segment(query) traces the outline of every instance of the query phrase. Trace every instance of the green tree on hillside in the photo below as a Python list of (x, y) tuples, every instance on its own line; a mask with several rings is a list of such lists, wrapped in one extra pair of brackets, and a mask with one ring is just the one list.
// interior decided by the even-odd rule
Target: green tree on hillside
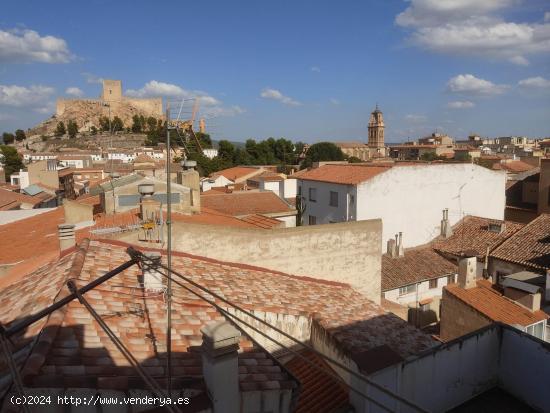
[(143, 115), (134, 115), (132, 118), (132, 124), (131, 128), (132, 132), (137, 133), (141, 133), (145, 130), (146, 122), (146, 121)]
[(157, 119), (156, 119), (153, 117), (148, 117), (146, 122), (147, 126), (147, 130), (150, 132), (157, 130)]
[(24, 131), (21, 129), (17, 129), (15, 132), (15, 140), (19, 142), (26, 139), (26, 135)]
[(21, 157), (15, 148), (11, 146), (4, 145), (0, 145), (0, 152), (2, 159), (2, 163), (4, 168), (6, 181), (9, 181), (10, 176), (15, 172), (17, 172), (24, 167)]
[(124, 129), (124, 125), (122, 120), (120, 117), (116, 116), (115, 116), (112, 121), (112, 128), (113, 132), (121, 131)]
[(195, 135), (199, 141), (203, 149), (210, 148), (212, 148), (212, 143), (210, 135), (206, 133), (199, 132), (195, 132)]
[(230, 142), (226, 140), (221, 140), (218, 144), (218, 157), (222, 159), (227, 162), (232, 162), (235, 150), (234, 145)]
[(71, 139), (75, 138), (78, 132), (78, 127), (75, 121), (73, 120), (69, 120), (67, 126), (67, 132), (69, 136)]
[(104, 116), (100, 116), (99, 121), (100, 130), (103, 131), (109, 131), (110, 127), (111, 127), (111, 123), (108, 117)]
[(15, 137), (12, 133), (4, 132), (2, 135), (3, 143), (7, 145), (7, 144), (11, 144), (14, 142), (15, 138)]
[(96, 128), (97, 127), (92, 125), (90, 129), (91, 136), (92, 135), (97, 135), (98, 131), (98, 129)]
[(64, 122), (60, 121), (61, 122), (58, 122), (54, 135), (58, 137), (62, 136), (66, 134), (66, 128)]
[(329, 142), (322, 142), (311, 145), (308, 150), (305, 158), (301, 165), (301, 169), (311, 167), (314, 162), (325, 161), (342, 161), (345, 159), (343, 153), (340, 148), (333, 143)]

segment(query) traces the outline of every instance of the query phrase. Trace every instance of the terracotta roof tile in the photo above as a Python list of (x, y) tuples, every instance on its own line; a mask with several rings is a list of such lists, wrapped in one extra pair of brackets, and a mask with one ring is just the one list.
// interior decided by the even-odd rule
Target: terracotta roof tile
[(404, 256), (393, 258), (385, 253), (382, 258), (382, 291), (390, 290), (409, 285), (415, 283), (456, 273), (457, 271), (457, 265), (441, 256), (429, 246), (423, 246), (423, 247), (405, 250)]
[(519, 264), (538, 270), (550, 270), (550, 214), (542, 214), (516, 232), (506, 240), (490, 254), (492, 257)]
[[(350, 354), (361, 353), (385, 344), (404, 358), (433, 346), (431, 338), (363, 297), (347, 285), (311, 280), (244, 265), (231, 264), (181, 253), (173, 253), (174, 269), (185, 270), (186, 275), (245, 308), (287, 315), (305, 315), (314, 318), (313, 322), (325, 331), (341, 350)], [(48, 387), (53, 384), (74, 387), (114, 386), (107, 377), (127, 378), (130, 386), (138, 387), (140, 382), (110, 341), (80, 303), (73, 301), (61, 311), (54, 313), (49, 319), (34, 324), (17, 342), (18, 349), (26, 346), (43, 330), (22, 374), (26, 386)], [(145, 292), (139, 285), (140, 268), (133, 266), (86, 294), (91, 304), (143, 365), (149, 365), (154, 376), (164, 375), (165, 337), (165, 304), (162, 294)], [(68, 293), (64, 284), (69, 277), (83, 285), (128, 260), (125, 243), (102, 241), (83, 241), (81, 246), (52, 265), (41, 268), (0, 291), (0, 321), (6, 324), (36, 312), (50, 304), (56, 296), (62, 297)], [(176, 285), (173, 291), (173, 358), (176, 378), (183, 376), (202, 377), (200, 354), (195, 350), (201, 343), (200, 327), (208, 321), (222, 319), (221, 315), (207, 304)], [(293, 385), (292, 379), (283, 373), (273, 373), (277, 363), (243, 335), (239, 360), (241, 389), (269, 388), (276, 381), (281, 387)], [(257, 366), (251, 369), (248, 359), (258, 360)], [(52, 327), (47, 330), (42, 329), (47, 325)]]
[(362, 165), (350, 165), (326, 165), (316, 168), (310, 170), (306, 173), (301, 174), (298, 179), (342, 184), (355, 185), (365, 181), (390, 169), (390, 167), (386, 166)]
[(538, 167), (529, 164), (525, 162), (517, 160), (518, 161), (512, 161), (495, 164), (493, 165), (492, 169), (505, 170), (513, 173), (524, 172), (529, 171)]
[[(439, 239), (433, 244), (433, 248), (439, 252), (459, 256), (466, 251), (470, 254), (474, 253), (478, 259), (485, 261), (487, 245), (492, 250), (518, 231), (524, 226), (524, 224), (508, 221), (491, 220), (491, 219), (474, 216), (467, 216), (453, 227), (453, 235), (446, 239)], [(501, 233), (489, 231), (489, 223), (505, 224), (505, 230)]]
[(255, 175), (264, 172), (264, 169), (253, 167), (237, 166), (235, 167), (229, 168), (215, 172), (215, 173), (211, 174), (211, 177), (216, 177), (221, 175), (230, 180), (233, 181), (246, 177)]
[(501, 322), (512, 325), (516, 324), (526, 326), (536, 323), (549, 318), (550, 316), (542, 311), (537, 311), (533, 312), (509, 299), (494, 289), (489, 281), (485, 280), (477, 280), (477, 286), (469, 289), (465, 289), (456, 284), (451, 284), (445, 287), (445, 291), (454, 296), (484, 315), (491, 320)]
[(201, 205), (207, 208), (235, 216), (241, 216), (253, 214), (292, 213), (294, 210), (281, 198), (271, 191), (264, 191), (260, 192), (252, 191), (244, 191), (229, 193), (222, 193), (207, 191), (209, 192), (201, 195)]
[[(299, 357), (295, 357), (284, 366), (300, 381), (301, 389), (295, 412), (300, 413), (323, 412), (332, 412), (345, 407), (349, 404), (349, 390), (340, 382), (326, 374), (321, 373), (318, 369), (316, 369)], [(332, 374), (336, 374), (332, 368), (319, 356), (308, 350), (299, 353), (305, 358), (316, 365), (321, 367)]]
[(284, 223), (282, 221), (272, 218), (268, 217), (258, 214), (252, 214), (239, 218), (243, 221), (254, 225), (261, 228), (268, 229), (279, 227), (284, 227)]
[(20, 193), (5, 189), (0, 188), (0, 206), (3, 206), (15, 203), (16, 202), (22, 204), (29, 204), (33, 206), (40, 204), (43, 200), (41, 198), (35, 197)]

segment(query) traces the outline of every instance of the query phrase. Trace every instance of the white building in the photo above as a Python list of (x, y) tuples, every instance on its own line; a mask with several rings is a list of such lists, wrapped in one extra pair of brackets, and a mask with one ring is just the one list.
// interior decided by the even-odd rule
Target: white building
[(213, 188), (214, 187), (225, 187), (225, 186), (233, 183), (234, 182), (221, 175), (216, 175), (218, 176), (206, 177), (202, 178), (200, 182), (202, 191), (205, 192)]
[(44, 160), (55, 159), (57, 158), (57, 155), (50, 153), (35, 153), (27, 152), (23, 154), (23, 160), (28, 163), (28, 162), (32, 162)]
[(152, 147), (142, 147), (144, 148), (136, 149), (135, 152), (136, 157), (142, 154), (146, 155), (150, 157), (154, 160), (161, 160), (165, 159), (165, 153), (163, 150), (151, 148)]
[(381, 218), (383, 222), (383, 244), (400, 232), (407, 234), (404, 238), (404, 247), (412, 247), (427, 243), (440, 233), (441, 211), (448, 208), (450, 225), (454, 225), (465, 215), (474, 215), (494, 219), (503, 219), (505, 206), (505, 189), (506, 175), (501, 171), (495, 171), (473, 164), (410, 164), (403, 165), (325, 165), (302, 174), (298, 178), (298, 192), (301, 196), (306, 209), (304, 213), (303, 224), (308, 225)]
[(107, 159), (110, 160), (122, 160), (123, 163), (130, 163), (134, 161), (134, 160), (137, 156), (135, 152), (133, 151), (113, 150), (111, 150), (107, 152)]
[(22, 189), (26, 188), (31, 185), (30, 184), (29, 174), (28, 171), (22, 170), (18, 171), (20, 172), (14, 173), (10, 176), (10, 181), (11, 185), (18, 186)]
[(64, 166), (79, 169), (88, 168), (92, 167), (92, 160), (91, 156), (83, 155), (79, 156), (71, 155), (61, 155), (56, 159)]
[(212, 159), (217, 156), (218, 156), (218, 149), (212, 148), (206, 148), (208, 149), (203, 149), (203, 153), (207, 158)]

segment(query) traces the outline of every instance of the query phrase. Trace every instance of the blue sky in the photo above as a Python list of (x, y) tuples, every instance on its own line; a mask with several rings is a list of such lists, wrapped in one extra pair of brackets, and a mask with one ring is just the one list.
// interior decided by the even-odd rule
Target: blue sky
[(170, 1), (41, 1), (4, 1), (0, 18), (0, 131), (30, 127), (54, 112), (56, 96), (98, 96), (101, 78), (122, 79), (125, 92), (136, 97), (162, 95), (171, 99), (201, 95), (201, 112), (208, 117), (207, 127), (214, 137), (239, 140), (282, 136), (303, 141), (358, 139), (366, 141), (368, 116), (377, 102), (385, 114), (388, 142), (420, 137), (437, 129), (462, 139), (472, 132), (490, 136), (509, 135), (550, 136), (550, 2), (543, 0), (459, 0), (255, 1), (210, 1), (192, 2)]

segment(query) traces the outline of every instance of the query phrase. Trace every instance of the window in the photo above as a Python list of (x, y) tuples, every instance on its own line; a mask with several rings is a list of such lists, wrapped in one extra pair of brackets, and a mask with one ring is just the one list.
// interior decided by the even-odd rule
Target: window
[(311, 215), (309, 215), (308, 220), (308, 224), (311, 225), (316, 225), (316, 217)]
[(316, 188), (309, 188), (309, 200), (313, 202), (316, 202)]
[(544, 340), (544, 322), (539, 322), (539, 323), (531, 325), (526, 327), (526, 331), (527, 333), (536, 337), (542, 340)]
[(416, 284), (412, 284), (404, 287), (400, 287), (399, 290), (399, 296), (401, 296), (412, 293), (416, 292)]
[(457, 276), (454, 274), (452, 275), (448, 275), (447, 278), (447, 284), (452, 284), (456, 282), (455, 277)]
[(435, 279), (430, 279), (429, 282), (429, 287), (430, 289), (434, 289), (438, 287), (438, 280), (437, 278)]
[(330, 200), (329, 205), (333, 207), (338, 207), (338, 192), (332, 191), (330, 191)]

